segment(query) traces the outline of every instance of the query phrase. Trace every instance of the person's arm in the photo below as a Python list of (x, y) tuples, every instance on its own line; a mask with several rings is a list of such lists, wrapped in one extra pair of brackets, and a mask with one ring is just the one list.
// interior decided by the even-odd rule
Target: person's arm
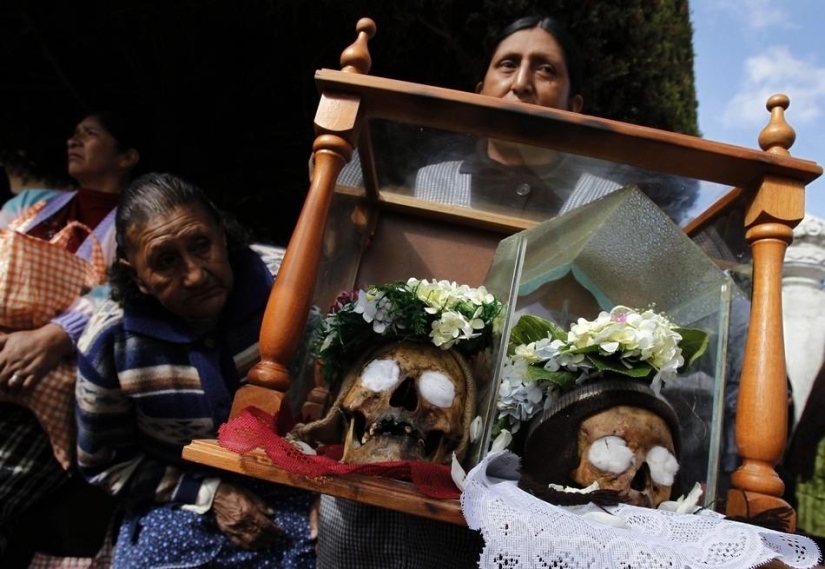
[(110, 287), (108, 283), (96, 287), (92, 289), (84, 295), (80, 296), (64, 311), (51, 320), (51, 324), (55, 325), (61, 328), (70, 341), (72, 346), (76, 346), (79, 339), (82, 333), (88, 324), (90, 318), (100, 304), (101, 304), (109, 298)]
[(140, 442), (138, 420), (133, 402), (121, 384), (122, 378), (134, 377), (133, 370), (118, 369), (115, 353), (120, 341), (122, 312), (114, 302), (105, 302), (91, 319), (78, 344), (78, 379), (76, 389), (76, 412), (78, 431), (78, 464), (80, 472), (89, 483), (100, 486), (111, 494), (145, 502), (169, 502), (209, 508), (217, 486), (213, 480), (196, 472), (184, 471), (144, 452)]
[[(74, 352), (74, 346), (62, 328), (52, 324), (48, 324), (37, 329), (13, 332), (6, 334), (0, 333), (0, 388), (14, 392), (19, 390), (26, 391), (34, 387), (43, 377), (57, 366), (63, 358)], [(22, 384), (12, 385), (11, 380), (13, 376), (21, 377)]]

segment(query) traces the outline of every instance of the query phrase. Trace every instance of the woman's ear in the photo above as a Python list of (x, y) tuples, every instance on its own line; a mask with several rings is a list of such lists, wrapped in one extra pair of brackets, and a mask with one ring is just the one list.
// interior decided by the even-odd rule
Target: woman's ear
[(583, 107), (583, 97), (580, 95), (576, 95), (571, 97), (569, 101), (569, 110), (576, 113), (580, 113)]
[(128, 260), (120, 257), (117, 261), (120, 266), (128, 273), (133, 281), (140, 291), (142, 293), (146, 295), (150, 295), (151, 293), (149, 289), (143, 281), (139, 277), (136, 272), (134, 268)]
[(124, 169), (131, 169), (135, 167), (140, 160), (140, 154), (135, 148), (131, 148), (122, 154), (120, 160), (120, 167)]

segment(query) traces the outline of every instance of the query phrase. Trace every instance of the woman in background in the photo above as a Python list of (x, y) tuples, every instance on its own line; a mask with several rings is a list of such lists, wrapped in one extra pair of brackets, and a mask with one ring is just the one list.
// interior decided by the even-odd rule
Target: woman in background
[[(125, 118), (115, 112), (100, 112), (84, 117), (67, 142), (68, 172), (79, 188), (73, 191), (26, 189), (6, 203), (0, 212), (0, 228), (12, 229), (47, 241), (71, 221), (79, 221), (91, 229), (101, 245), (106, 264), (114, 260), (114, 213), (121, 193), (128, 184), (140, 160), (135, 130)], [(33, 549), (28, 541), (33, 535), (31, 528), (48, 526), (42, 510), (51, 514), (62, 495), (82, 492), (80, 481), (56, 461), (47, 434), (30, 411), (13, 403), (1, 402), (0, 407), (0, 561), (11, 564), (13, 558), (23, 564)], [(75, 301), (70, 307), (43, 326), (34, 330), (0, 331), (0, 394), (15, 395), (30, 390), (62, 362), (74, 358), (77, 341), (95, 307), (108, 294), (106, 287), (98, 287)], [(70, 251), (90, 261), (91, 249), (88, 241), (69, 243)], [(94, 554), (94, 548), (81, 554)]]

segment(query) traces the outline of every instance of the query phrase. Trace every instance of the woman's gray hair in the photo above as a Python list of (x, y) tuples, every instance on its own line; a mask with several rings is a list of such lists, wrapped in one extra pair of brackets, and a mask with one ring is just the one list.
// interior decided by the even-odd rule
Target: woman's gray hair
[(168, 173), (147, 173), (134, 180), (121, 196), (115, 220), (116, 236), (116, 260), (109, 272), (109, 279), (111, 286), (111, 297), (118, 302), (131, 301), (138, 301), (145, 298), (134, 282), (130, 271), (118, 262), (122, 259), (127, 259), (127, 254), (132, 245), (129, 241), (129, 230), (141, 227), (151, 219), (165, 216), (182, 207), (201, 206), (216, 223), (224, 228), (227, 239), (227, 248), (231, 259), (234, 253), (247, 246), (248, 240), (244, 230), (235, 222), (224, 215), (198, 186), (179, 177)]

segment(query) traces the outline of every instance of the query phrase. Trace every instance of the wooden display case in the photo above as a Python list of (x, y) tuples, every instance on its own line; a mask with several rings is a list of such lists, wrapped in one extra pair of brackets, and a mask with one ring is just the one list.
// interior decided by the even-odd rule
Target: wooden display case
[[(342, 71), (323, 69), (315, 74), (321, 97), (315, 120), (314, 166), (309, 192), (267, 306), (260, 344), (262, 359), (236, 397), (233, 416), (249, 404), (276, 411), (286, 396), (297, 402), (309, 398), (304, 410), (318, 413), (325, 395), (323, 387), (289, 374), (311, 306), (327, 307), (340, 290), (411, 277), (449, 279), (476, 286), (482, 283), (501, 239), (535, 225), (538, 219), (519, 209), (448, 205), (418, 196), (396, 171), (425, 164), (432, 157), (410, 149), (432, 147), (432, 129), (475, 139), (494, 138), (552, 150), (596, 167), (616, 166), (623, 181), (650, 183), (659, 199), (678, 204), (671, 216), (724, 269), (734, 274), (751, 302), (735, 425), (741, 465), (732, 476), (726, 513), (746, 517), (783, 505), (784, 485), (773, 469), (783, 455), (787, 432), (787, 398), (781, 310), (781, 279), (784, 251), (792, 239), (792, 229), (804, 216), (804, 187), (823, 173), (817, 164), (788, 155), (795, 135), (783, 118), (789, 99), (779, 94), (768, 100), (769, 123), (759, 136), (760, 151), (559, 110), (366, 75), (371, 61), (365, 44), (376, 28), (368, 19), (358, 23), (359, 38), (342, 56)], [(215, 441), (195, 441), (183, 451), (186, 459), (252, 476), (454, 523), (464, 523), (458, 502), (425, 499), (404, 482), (358, 477), (322, 480), (299, 477), (275, 468), (261, 450), (242, 456), (220, 448)], [(343, 169), (355, 170), (358, 183), (337, 183)], [(348, 164), (357, 146), (357, 162)]]

